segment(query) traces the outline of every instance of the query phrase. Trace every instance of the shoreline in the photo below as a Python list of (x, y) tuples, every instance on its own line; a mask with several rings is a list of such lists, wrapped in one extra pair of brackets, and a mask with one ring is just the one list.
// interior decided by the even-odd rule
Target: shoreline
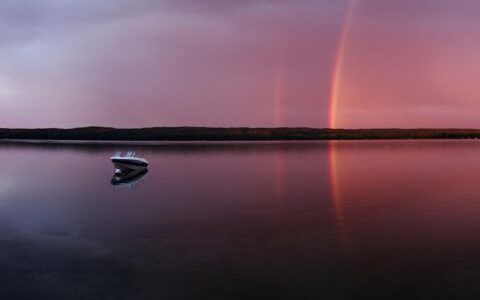
[(480, 145), (480, 140), (474, 139), (373, 139), (351, 140), (273, 140), (253, 141), (249, 140), (241, 141), (116, 141), (84, 140), (26, 140), (21, 139), (7, 140), (0, 139), (0, 147), (35, 147), (58, 148), (87, 148), (91, 149), (100, 148), (124, 148), (135, 149), (139, 148), (176, 150), (185, 149), (259, 149), (265, 150), (274, 147), (287, 147), (281, 149), (311, 149), (311, 147), (332, 147), (332, 145), (397, 145), (397, 146), (418, 144), (427, 145), (436, 145), (444, 143), (453, 144), (461, 144)]
[(426, 139), (430, 140), (449, 139), (480, 139), (480, 129), (345, 129), (311, 128), (300, 127), (296, 128), (254, 128), (242, 127), (228, 128), (206, 127), (162, 127), (127, 129), (121, 129), (105, 127), (85, 127), (66, 129), (53, 128), (33, 129), (14, 129), (0, 128), (0, 142), (59, 143), (81, 144), (90, 143), (116, 144), (120, 143), (143, 144), (150, 144), (162, 142), (245, 142), (262, 141), (267, 142), (280, 141), (320, 141), (343, 140), (415, 140)]

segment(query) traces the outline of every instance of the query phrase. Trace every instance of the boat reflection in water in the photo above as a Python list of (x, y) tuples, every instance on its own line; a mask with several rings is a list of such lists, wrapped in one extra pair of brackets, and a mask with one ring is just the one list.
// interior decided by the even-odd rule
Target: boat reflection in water
[(115, 173), (115, 174), (111, 180), (111, 184), (116, 187), (126, 187), (130, 189), (131, 189), (135, 188), (136, 184), (144, 178), (148, 172), (148, 169), (144, 168), (145, 169), (134, 170), (127, 172)]

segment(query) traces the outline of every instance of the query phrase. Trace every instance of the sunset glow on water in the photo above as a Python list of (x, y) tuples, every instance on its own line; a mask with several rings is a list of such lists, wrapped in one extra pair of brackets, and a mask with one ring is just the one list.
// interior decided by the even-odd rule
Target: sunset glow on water
[[(473, 141), (365, 141), (361, 142), (222, 143), (165, 144), (156, 146), (132, 146), (134, 150), (148, 157), (151, 164), (150, 171), (132, 187), (112, 186), (113, 169), (107, 158), (116, 147), (97, 145), (1, 145), (0, 154), (5, 159), (0, 174), (0, 229), (1, 253), (0, 267), (6, 275), (0, 281), (10, 287), (0, 292), (2, 298), (23, 298), (39, 294), (41, 299), (63, 298), (118, 299), (152, 299), (161, 295), (169, 299), (186, 299), (197, 297), (222, 298), (234, 295), (246, 298), (308, 298), (320, 296), (336, 299), (373, 298), (399, 298), (467, 294), (478, 295), (477, 277), (480, 222), (478, 218), (480, 190), (474, 179), (480, 176), (480, 166), (476, 159), (480, 144)], [(71, 296), (72, 289), (81, 286), (77, 296)]]

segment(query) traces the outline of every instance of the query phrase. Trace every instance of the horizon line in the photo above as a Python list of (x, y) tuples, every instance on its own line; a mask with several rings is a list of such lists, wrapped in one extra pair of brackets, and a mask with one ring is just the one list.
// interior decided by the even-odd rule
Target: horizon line
[(324, 130), (480, 130), (480, 128), (466, 127), (369, 127), (347, 128), (316, 127), (306, 126), (205, 126), (185, 125), (163, 126), (133, 127), (126, 127), (104, 126), (90, 125), (92, 126), (59, 127), (0, 127), (0, 130), (46, 130), (50, 129), (61, 130), (88, 129), (103, 129), (126, 130), (156, 129), (161, 128), (167, 128), (171, 129), (180, 128), (205, 129), (301, 129)]

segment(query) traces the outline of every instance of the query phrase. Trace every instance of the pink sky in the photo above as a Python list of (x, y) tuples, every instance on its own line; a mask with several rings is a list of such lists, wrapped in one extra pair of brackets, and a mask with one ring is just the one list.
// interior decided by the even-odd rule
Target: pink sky
[[(340, 38), (347, 14), (348, 0), (242, 0), (126, 0), (82, 1), (30, 0), (20, 1), (4, 0), (0, 5), (0, 127), (68, 127), (93, 125), (127, 127), (192, 125), (199, 126), (294, 126), (329, 127), (330, 98)], [(480, 2), (472, 0), (357, 0), (345, 36), (335, 113), (338, 127), (480, 127), (479, 110), (480, 46)]]

